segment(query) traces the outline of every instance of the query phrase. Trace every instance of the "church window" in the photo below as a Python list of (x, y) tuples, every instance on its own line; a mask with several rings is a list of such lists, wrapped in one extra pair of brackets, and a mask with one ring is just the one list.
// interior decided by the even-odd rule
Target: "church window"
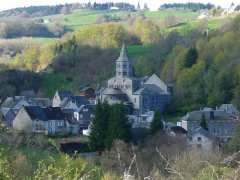
[(126, 76), (127, 74), (127, 72), (123, 72), (123, 76)]

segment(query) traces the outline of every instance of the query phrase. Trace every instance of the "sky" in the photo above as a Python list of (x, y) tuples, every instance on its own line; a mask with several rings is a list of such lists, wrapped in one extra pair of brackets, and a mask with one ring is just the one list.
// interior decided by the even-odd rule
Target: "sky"
[[(210, 2), (216, 5), (219, 5), (223, 7), (229, 7), (232, 2), (236, 4), (240, 4), (240, 0), (90, 0), (92, 2), (127, 2), (136, 5), (139, 1), (142, 6), (143, 6), (144, 3), (147, 3), (151, 10), (155, 10), (159, 8), (160, 5), (165, 3), (182, 2), (197, 2), (206, 3)], [(88, 0), (0, 0), (0, 10), (4, 10), (13, 8), (17, 7), (21, 7), (35, 5), (52, 5), (56, 4), (73, 3), (75, 2), (86, 3), (90, 1)]]

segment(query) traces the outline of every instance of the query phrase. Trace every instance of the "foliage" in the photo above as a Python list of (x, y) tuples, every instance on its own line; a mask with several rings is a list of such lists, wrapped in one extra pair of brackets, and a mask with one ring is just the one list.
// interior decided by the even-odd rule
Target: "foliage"
[(91, 131), (89, 139), (90, 139), (90, 146), (93, 151), (103, 151), (105, 148), (105, 140), (108, 135), (106, 130), (108, 126), (109, 120), (109, 111), (110, 106), (106, 103), (103, 104), (99, 103), (98, 103), (95, 109), (95, 113), (94, 114), (95, 116), (92, 122), (91, 127)]
[(77, 41), (87, 45), (93, 46), (97, 46), (103, 48), (108, 48), (119, 47), (121, 46), (123, 42), (125, 42), (129, 44), (135, 43), (137, 42), (136, 37), (128, 33), (124, 27), (122, 25), (118, 24), (110, 23), (106, 23), (108, 24), (93, 25), (86, 27), (84, 27), (78, 30), (74, 33), (75, 36)]
[(163, 130), (164, 126), (164, 124), (163, 124), (161, 115), (160, 111), (156, 110), (158, 111), (155, 111), (154, 117), (152, 122), (150, 128), (151, 133), (154, 134), (158, 131), (161, 130)]
[(110, 149), (115, 139), (116, 140), (122, 140), (128, 142), (130, 141), (131, 137), (130, 131), (130, 127), (127, 116), (126, 115), (125, 108), (122, 104), (118, 104), (110, 106), (106, 103), (103, 104), (99, 103), (96, 108), (95, 113), (95, 117), (93, 121), (91, 126), (90, 141), (90, 146), (93, 150), (101, 152), (106, 148)]
[(0, 79), (1, 83), (0, 92), (0, 98), (3, 99), (7, 97), (8, 96), (12, 96), (18, 94), (20, 94), (21, 91), (26, 90), (32, 89), (36, 91), (39, 89), (39, 83), (38, 85), (39, 80), (38, 76), (34, 73), (26, 71), (13, 70), (5, 69), (7, 70), (0, 71)]
[(106, 148), (110, 149), (115, 139), (116, 140), (122, 140), (126, 142), (129, 142), (131, 139), (131, 134), (130, 130), (131, 126), (130, 126), (128, 118), (126, 112), (125, 106), (122, 104), (116, 104), (111, 107), (111, 110), (109, 116), (109, 120), (107, 130), (107, 135), (105, 140)]
[(160, 38), (160, 29), (153, 21), (146, 19), (141, 18), (137, 18), (134, 23), (133, 26), (133, 30), (134, 32), (141, 41), (141, 43), (146, 44), (158, 42)]
[(207, 3), (209, 4), (197, 3), (168, 3), (170, 4), (165, 4), (161, 5), (160, 9), (161, 8), (166, 9), (173, 8), (186, 9), (190, 9), (194, 11), (205, 9), (208, 9), (209, 10), (214, 8), (215, 6), (213, 4)]
[(227, 153), (228, 152), (238, 152), (240, 149), (240, 125), (238, 125), (235, 130), (235, 133), (233, 137), (226, 146)]
[(4, 21), (1, 23), (0, 24), (0, 37), (3, 38), (8, 38), (27, 37), (59, 37), (64, 34), (67, 30), (65, 27), (58, 24), (54, 24), (47, 26), (44, 24), (38, 23), (33, 20), (23, 19), (19, 19), (15, 20), (9, 21)]
[(202, 114), (202, 116), (201, 120), (200, 125), (203, 129), (208, 130), (208, 126), (207, 121), (205, 115), (206, 114)]
[(190, 48), (187, 53), (185, 58), (184, 59), (183, 65), (185, 68), (189, 68), (193, 66), (196, 62), (198, 58), (198, 53), (196, 49), (194, 48)]
[(72, 179), (82, 179), (80, 178), (87, 179), (98, 180), (101, 178), (102, 174), (100, 168), (89, 166), (85, 161), (78, 157), (74, 158), (74, 159), (69, 157), (68, 155), (61, 155), (61, 156), (58, 160), (52, 159), (51, 163), (40, 162), (39, 165), (38, 169), (35, 171), (33, 180), (34, 179), (38, 180), (53, 179), (65, 179), (63, 180)]

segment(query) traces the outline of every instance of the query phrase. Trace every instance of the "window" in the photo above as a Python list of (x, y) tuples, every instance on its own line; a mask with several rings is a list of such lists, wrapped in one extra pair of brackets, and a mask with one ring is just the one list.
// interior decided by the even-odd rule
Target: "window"
[(192, 141), (192, 137), (189, 137), (189, 141)]
[(197, 144), (197, 148), (201, 149), (202, 147), (202, 145), (201, 144)]
[(199, 137), (197, 139), (198, 142), (202, 141), (202, 139), (203, 138)]

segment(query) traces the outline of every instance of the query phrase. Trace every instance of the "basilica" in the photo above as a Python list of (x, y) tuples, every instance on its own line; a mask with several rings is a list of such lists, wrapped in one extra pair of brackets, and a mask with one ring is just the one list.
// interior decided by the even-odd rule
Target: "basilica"
[(107, 102), (110, 104), (122, 103), (131, 108), (132, 109), (131, 114), (145, 114), (151, 111), (159, 110), (159, 111), (163, 112), (166, 106), (170, 101), (170, 97), (171, 95), (167, 85), (155, 74), (151, 76), (141, 77), (135, 77), (133, 68), (132, 63), (128, 57), (127, 50), (124, 44), (119, 57), (116, 61), (116, 72), (115, 76), (108, 80), (106, 87), (102, 88), (99, 95), (100, 102)]

